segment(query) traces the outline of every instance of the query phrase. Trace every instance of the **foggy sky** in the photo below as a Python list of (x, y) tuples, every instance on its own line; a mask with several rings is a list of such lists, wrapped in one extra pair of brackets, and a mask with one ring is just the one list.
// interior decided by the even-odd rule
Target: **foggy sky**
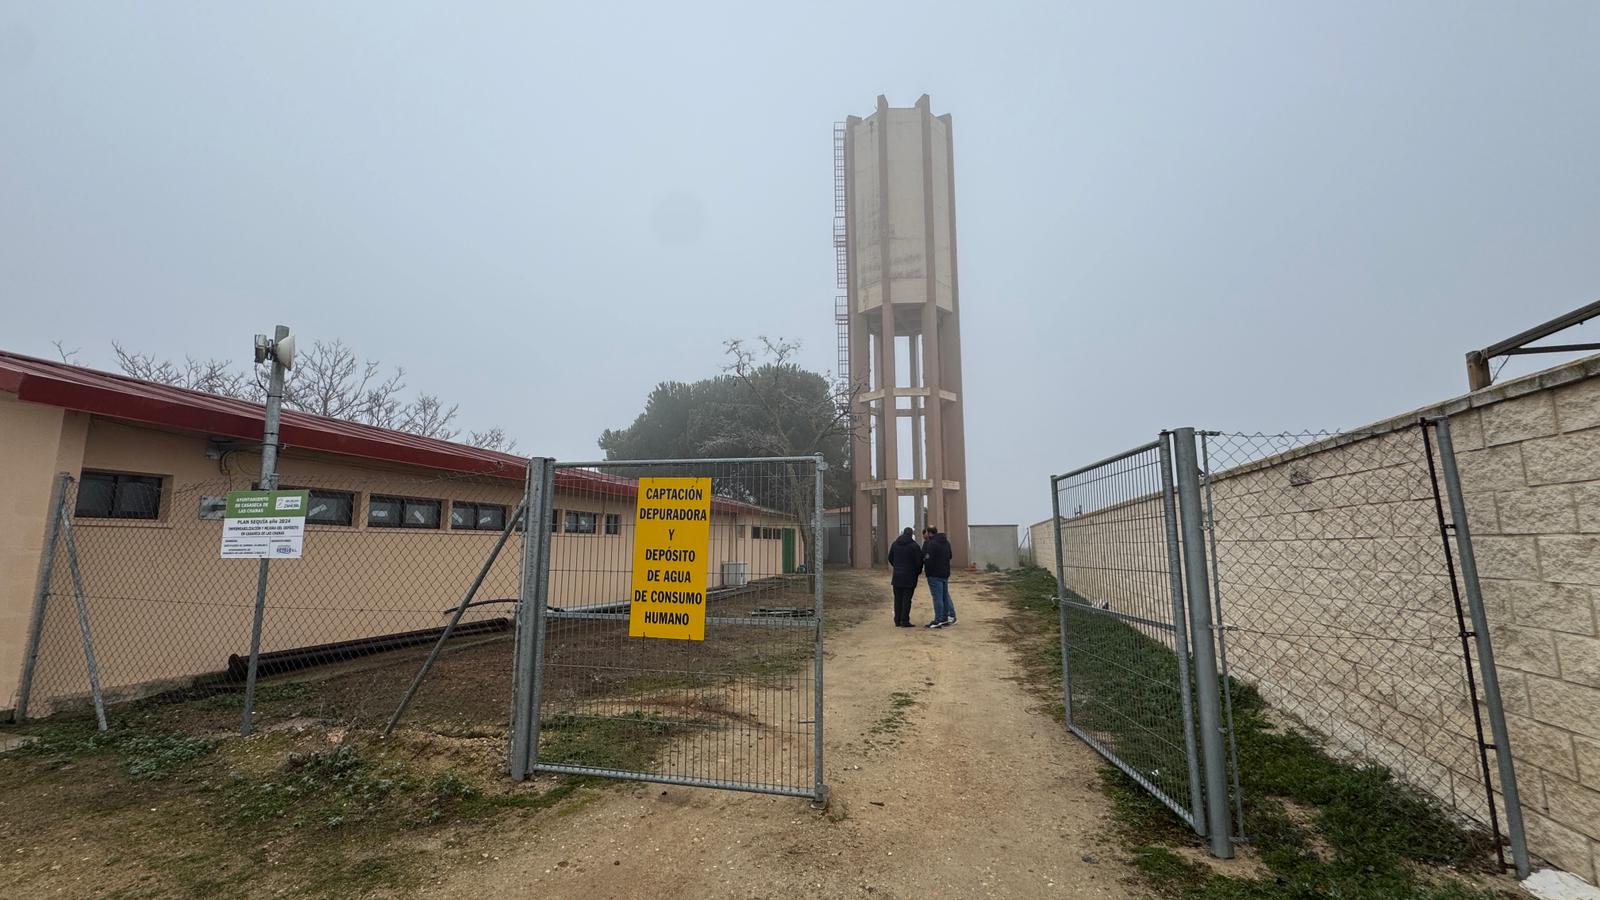
[[(285, 322), (304, 340), (336, 337), (408, 371), (411, 384), (460, 402), (464, 427), (507, 426), (526, 452), (593, 459), (600, 430), (627, 425), (656, 381), (715, 375), (726, 338), (766, 335), (803, 339), (807, 366), (834, 368), (831, 123), (872, 111), (877, 93), (904, 107), (925, 91), (954, 124), (971, 521), (1026, 524), (1049, 515), (1047, 477), (1180, 425), (1253, 430), (1352, 428), (1465, 390), (1462, 354), (1600, 296), (1600, 2), (1167, 3), (425, 4), (27, 3), (0, 1), (0, 348), (45, 356), (59, 337), (89, 365), (112, 368), (111, 339), (155, 354), (247, 357), (251, 334)], [(1557, 361), (1514, 361), (1502, 378)], [(1592, 325), (1562, 339), (1599, 340)]]

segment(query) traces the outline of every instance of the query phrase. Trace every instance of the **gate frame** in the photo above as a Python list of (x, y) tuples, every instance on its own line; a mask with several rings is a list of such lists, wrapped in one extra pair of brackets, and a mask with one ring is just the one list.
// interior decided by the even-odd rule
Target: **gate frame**
[(1233, 856), (1228, 789), (1228, 759), (1224, 746), (1225, 727), (1222, 722), (1216, 634), (1212, 619), (1210, 577), (1195, 428), (1183, 426), (1173, 433), (1187, 594), (1195, 689), (1197, 697), (1206, 812), (1211, 854), (1224, 860)]
[[(1227, 761), (1222, 746), (1215, 654), (1207, 585), (1210, 576), (1200, 532), (1201, 520), (1198, 469), (1193, 428), (1161, 432), (1159, 439), (1050, 478), (1056, 558), (1057, 605), (1060, 623), (1065, 719), (1069, 730), (1191, 825), (1199, 835), (1209, 838), (1210, 851), (1220, 859), (1233, 857), (1233, 836), (1228, 812)], [(1072, 714), (1067, 591), (1064, 580), (1065, 559), (1059, 485), (1062, 481), (1153, 450), (1157, 451), (1173, 616), (1174, 655), (1177, 663), (1191, 809), (1186, 810), (1108, 748), (1076, 724)], [(1197, 753), (1195, 703), (1199, 704), (1200, 745)], [(1198, 595), (1202, 607), (1197, 613), (1191, 600)], [(1208, 653), (1191, 653), (1190, 647), (1205, 649)], [(1184, 536), (1180, 542), (1180, 518)]]
[[(809, 456), (575, 461), (558, 462), (551, 458), (530, 458), (524, 503), (527, 510), (520, 594), (516, 618), (514, 691), (507, 770), (513, 779), (524, 780), (537, 772), (606, 777), (636, 781), (723, 789), (811, 799), (813, 807), (825, 807), (831, 790), (824, 780), (824, 651), (823, 528), (824, 474), (829, 468), (821, 453)], [(808, 545), (811, 566), (806, 573), (813, 585), (812, 622), (801, 624), (773, 620), (772, 627), (808, 627), (813, 630), (812, 715), (813, 735), (813, 771), (810, 789), (794, 789), (701, 778), (539, 762), (541, 711), (549, 588), (551, 532), (549, 525), (556, 469), (614, 468), (730, 464), (740, 463), (807, 463), (813, 466), (814, 496)]]

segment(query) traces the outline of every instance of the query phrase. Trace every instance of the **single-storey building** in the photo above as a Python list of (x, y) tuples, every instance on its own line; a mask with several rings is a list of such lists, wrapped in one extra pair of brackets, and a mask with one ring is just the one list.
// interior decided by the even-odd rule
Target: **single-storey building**
[[(52, 560), (44, 559), (55, 493), (68, 475), (65, 499), (103, 686), (114, 698), (227, 670), (230, 657), (247, 652), (257, 576), (255, 560), (220, 559), (222, 496), (257, 485), (264, 412), (262, 405), (0, 351), (0, 710), (15, 709), (30, 646), (37, 661), (31, 682), (30, 714), (87, 691), (87, 674), (63, 541)], [(513, 455), (286, 409), (281, 420), (279, 486), (312, 492), (303, 558), (274, 563), (262, 651), (275, 652), (440, 628), (481, 567), (524, 493), (526, 460)], [(556, 606), (622, 602), (628, 597), (636, 482), (606, 469), (561, 469), (554, 500), (550, 604)], [(794, 516), (719, 496), (713, 503), (708, 584), (713, 587), (794, 572), (805, 561), (805, 530)], [(518, 593), (519, 539), (492, 565), (465, 623), (506, 620)]]

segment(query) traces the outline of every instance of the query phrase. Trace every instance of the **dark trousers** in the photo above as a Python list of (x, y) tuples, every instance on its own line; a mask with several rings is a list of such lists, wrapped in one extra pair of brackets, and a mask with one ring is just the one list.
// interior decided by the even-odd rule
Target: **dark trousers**
[(894, 599), (894, 619), (896, 625), (909, 625), (912, 600), (915, 589), (915, 583), (905, 586), (893, 585)]

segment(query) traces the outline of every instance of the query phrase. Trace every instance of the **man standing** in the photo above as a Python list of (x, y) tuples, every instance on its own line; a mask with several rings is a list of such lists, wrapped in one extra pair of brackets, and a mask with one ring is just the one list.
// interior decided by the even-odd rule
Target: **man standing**
[(956, 614), (948, 589), (952, 552), (946, 536), (938, 531), (934, 526), (930, 525), (924, 529), (924, 565), (933, 605), (933, 619), (926, 627), (933, 629), (954, 626), (956, 622)]
[(913, 530), (908, 526), (891, 546), (887, 558), (893, 570), (891, 583), (894, 595), (894, 619), (896, 627), (913, 627), (910, 618), (910, 610), (913, 596), (918, 579), (923, 567), (923, 550), (916, 542)]

